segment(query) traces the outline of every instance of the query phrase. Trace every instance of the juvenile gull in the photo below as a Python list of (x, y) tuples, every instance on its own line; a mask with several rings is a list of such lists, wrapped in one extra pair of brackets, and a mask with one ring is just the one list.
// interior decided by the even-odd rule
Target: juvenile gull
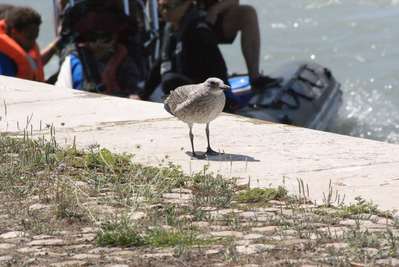
[(209, 138), (209, 123), (217, 117), (223, 110), (225, 103), (225, 96), (223, 91), (231, 88), (220, 79), (216, 78), (208, 78), (204, 83), (180, 86), (171, 92), (164, 102), (164, 107), (168, 112), (176, 117), (180, 120), (188, 124), (189, 128), (189, 135), (191, 143), (192, 151), (194, 157), (201, 159), (205, 158), (205, 154), (201, 155), (196, 154), (194, 149), (192, 128), (194, 123), (202, 124), (206, 124), (207, 148), (206, 155), (217, 155), (218, 153), (211, 149)]

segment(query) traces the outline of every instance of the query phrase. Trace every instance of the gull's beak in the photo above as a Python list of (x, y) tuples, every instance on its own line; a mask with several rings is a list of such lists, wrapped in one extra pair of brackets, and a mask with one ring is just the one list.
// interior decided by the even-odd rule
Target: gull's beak
[(225, 91), (232, 89), (231, 88), (231, 87), (225, 84), (220, 87), (223, 91)]

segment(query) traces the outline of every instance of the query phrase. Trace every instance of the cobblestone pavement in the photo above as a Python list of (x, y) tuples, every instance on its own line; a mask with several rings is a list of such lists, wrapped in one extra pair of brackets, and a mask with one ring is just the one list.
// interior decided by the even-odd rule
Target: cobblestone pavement
[(215, 266), (377, 266), (399, 266), (399, 221), (389, 212), (382, 212), (372, 203), (359, 197), (354, 204), (343, 204), (341, 196), (331, 188), (321, 206), (307, 201), (303, 183), (298, 196), (289, 196), (284, 188), (251, 189), (238, 184), (234, 180), (203, 172), (189, 176), (184, 175), (180, 168), (170, 163), (163, 167), (149, 167), (134, 163), (130, 156), (113, 154), (107, 150), (94, 147), (88, 152), (81, 152), (74, 149), (59, 149), (55, 144), (25, 139), (10, 139), (0, 135), (0, 266)]
[[(331, 217), (325, 218), (317, 214), (317, 207), (309, 204), (293, 206), (282, 201), (273, 201), (266, 206), (237, 204), (234, 208), (218, 209), (211, 207), (202, 208), (204, 220), (196, 220), (191, 216), (184, 215), (185, 223), (195, 227), (203, 238), (216, 240), (212, 244), (184, 247), (154, 247), (150, 246), (136, 247), (101, 247), (96, 244), (96, 237), (101, 228), (94, 223), (61, 221), (57, 224), (36, 225), (37, 230), (25, 224), (33, 223), (16, 216), (11, 216), (12, 212), (2, 207), (0, 222), (0, 265), (31, 266), (90, 266), (94, 265), (109, 266), (213, 266), (270, 266), (274, 265), (313, 266), (321, 264), (339, 264), (356, 266), (377, 265), (399, 265), (399, 252), (398, 239), (399, 231), (393, 220), (376, 215), (362, 214), (334, 221)], [(193, 195), (187, 189), (185, 192), (164, 194), (164, 201), (183, 206)], [(39, 217), (53, 209), (48, 205), (36, 203), (29, 206), (29, 210)], [(148, 208), (130, 213), (130, 218), (138, 222), (147, 216)], [(103, 215), (118, 214), (118, 208), (103, 209)], [(99, 197), (90, 209), (103, 208), (102, 201)], [(358, 250), (367, 262), (355, 261)], [(166, 229), (174, 227), (169, 225), (161, 225)], [(389, 244), (389, 232), (393, 238)], [(45, 234), (34, 234), (38, 231)]]

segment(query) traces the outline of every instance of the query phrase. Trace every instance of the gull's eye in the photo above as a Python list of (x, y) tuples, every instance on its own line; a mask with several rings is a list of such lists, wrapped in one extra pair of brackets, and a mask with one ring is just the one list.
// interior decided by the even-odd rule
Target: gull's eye
[(210, 81), (210, 85), (213, 86), (217, 86), (218, 84), (218, 83), (214, 81)]

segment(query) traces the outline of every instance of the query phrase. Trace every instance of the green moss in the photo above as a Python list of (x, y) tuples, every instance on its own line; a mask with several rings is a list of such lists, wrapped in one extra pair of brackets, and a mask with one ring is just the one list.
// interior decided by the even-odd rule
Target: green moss
[(236, 197), (237, 201), (241, 202), (242, 203), (253, 203), (266, 202), (272, 200), (283, 200), (287, 198), (287, 193), (288, 193), (286, 189), (280, 186), (277, 188), (267, 188), (263, 189), (259, 188), (248, 189), (244, 191), (238, 193)]

